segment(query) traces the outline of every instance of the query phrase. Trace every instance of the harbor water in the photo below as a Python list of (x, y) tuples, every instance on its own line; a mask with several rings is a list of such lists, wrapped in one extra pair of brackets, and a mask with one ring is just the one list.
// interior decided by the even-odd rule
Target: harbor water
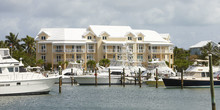
[[(193, 89), (167, 89), (163, 87), (157, 88), (153, 87), (149, 87), (146, 85), (142, 85), (142, 87), (137, 86), (133, 85), (126, 85), (126, 88), (119, 85), (112, 85), (111, 87), (107, 86), (78, 86), (76, 85), (72, 86), (68, 84), (64, 84), (62, 87), (62, 92), (63, 93), (59, 94), (58, 89), (58, 85), (55, 85), (52, 90), (49, 94), (39, 95), (10, 96), (0, 96), (0, 110), (101, 110), (161, 110), (211, 110), (211, 101), (210, 90), (209, 88)], [(215, 92), (216, 108), (220, 110), (220, 88), (215, 88)]]

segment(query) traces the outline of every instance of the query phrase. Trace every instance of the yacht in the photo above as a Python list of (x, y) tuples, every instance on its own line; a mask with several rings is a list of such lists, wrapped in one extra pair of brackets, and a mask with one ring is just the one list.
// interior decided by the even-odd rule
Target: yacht
[[(186, 70), (183, 75), (184, 75), (183, 80), (183, 86), (186, 87), (210, 87), (210, 78), (209, 71), (208, 60), (196, 60), (193, 65), (189, 66)], [(168, 78), (163, 78), (164, 83), (167, 88), (180, 87), (181, 87), (181, 78), (179, 77), (172, 77)], [(219, 67), (215, 66), (211, 67), (213, 68), (214, 86), (215, 85), (214, 87), (220, 87), (219, 73), (220, 69)]]
[(9, 49), (5, 48), (1, 48), (0, 51), (0, 95), (8, 95), (27, 94), (36, 94), (49, 93), (49, 92), (51, 89), (55, 82), (55, 80), (59, 77), (49, 77), (51, 78), (46, 77), (41, 74), (32, 72), (28, 72), (23, 68), (23, 64), (21, 60), (20, 62), (11, 57), (9, 53)]
[(165, 62), (166, 61), (159, 61), (158, 59), (154, 59), (150, 62), (148, 62), (148, 66), (146, 71), (142, 74), (147, 75), (150, 77), (150, 78), (146, 80), (145, 80), (147, 85), (151, 86), (155, 86), (156, 84), (156, 79), (155, 81), (156, 73), (156, 69), (158, 69), (158, 79), (159, 77), (158, 82), (159, 86), (164, 86), (164, 84), (162, 78), (163, 77), (176, 76), (176, 73), (170, 68), (169, 68)]

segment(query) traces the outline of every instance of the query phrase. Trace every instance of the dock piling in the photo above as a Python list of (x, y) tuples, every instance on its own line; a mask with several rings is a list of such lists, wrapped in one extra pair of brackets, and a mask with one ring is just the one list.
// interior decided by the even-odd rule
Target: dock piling
[(158, 88), (158, 68), (156, 68), (156, 88)]
[(141, 88), (141, 69), (139, 67), (139, 85)]
[(123, 87), (125, 87), (125, 68), (123, 68)]
[(71, 78), (70, 76), (71, 82), (72, 87), (74, 82), (73, 77), (73, 69), (71, 67)]
[(211, 96), (212, 110), (216, 110), (215, 98), (214, 91), (214, 85), (213, 76), (212, 63), (212, 54), (209, 54), (209, 66), (210, 80), (210, 86)]
[[(59, 79), (59, 93), (63, 92), (62, 91), (61, 88), (62, 90), (62, 76), (60, 76)], [(62, 69), (60, 65), (59, 68), (59, 75), (62, 75)]]
[(111, 75), (110, 68), (108, 69), (109, 73), (109, 88), (111, 85)]
[(135, 79), (134, 77), (135, 81), (135, 85), (136, 85), (137, 73), (135, 71)]
[(181, 89), (183, 89), (184, 81), (183, 83), (183, 78), (184, 70), (182, 70), (181, 75)]
[(97, 69), (95, 69), (95, 86), (97, 86)]

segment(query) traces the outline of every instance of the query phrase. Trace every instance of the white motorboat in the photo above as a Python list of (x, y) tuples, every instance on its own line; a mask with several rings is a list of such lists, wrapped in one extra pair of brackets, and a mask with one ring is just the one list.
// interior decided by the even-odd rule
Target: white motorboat
[[(84, 75), (83, 74), (83, 69), (81, 63), (73, 62), (69, 62), (69, 63), (66, 69), (62, 70), (62, 83), (71, 83), (71, 77), (76, 76)], [(57, 79), (56, 83), (60, 82), (58, 80)]]
[[(185, 76), (198, 78), (203, 77), (209, 77), (209, 71), (208, 60), (201, 60), (197, 59), (194, 63), (194, 64), (190, 66), (185, 70), (184, 75)], [(219, 73), (218, 71), (220, 71), (220, 67), (216, 66), (212, 66), (213, 70), (213, 74), (214, 72), (213, 77), (217, 78), (215, 77), (217, 77)]]
[(9, 49), (0, 49), (0, 95), (5, 95), (24, 94), (34, 94), (49, 93), (49, 92), (54, 84), (56, 79), (59, 77), (49, 77), (51, 78), (46, 77), (41, 74), (32, 72), (26, 72), (24, 71), (26, 70), (21, 68), (23, 64), (22, 64), (21, 60), (20, 62), (12, 58), (11, 57), (9, 54)]

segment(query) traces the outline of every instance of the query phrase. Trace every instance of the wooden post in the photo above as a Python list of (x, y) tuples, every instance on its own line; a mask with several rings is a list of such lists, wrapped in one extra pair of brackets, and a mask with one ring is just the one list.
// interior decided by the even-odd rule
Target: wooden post
[(136, 76), (137, 78), (137, 73), (135, 71), (135, 86), (136, 84), (136, 78), (137, 80)]
[(209, 66), (210, 80), (210, 84), (211, 96), (212, 110), (216, 110), (215, 98), (214, 93), (214, 85), (213, 76), (212, 63), (212, 54), (209, 54)]
[[(61, 91), (62, 83), (62, 76), (60, 76), (59, 79), (59, 93), (63, 92)], [(62, 75), (62, 70), (60, 65), (59, 68), (59, 75)]]
[(123, 87), (125, 87), (125, 68), (123, 68)]
[[(71, 81), (71, 85), (73, 85), (73, 76), (70, 77)], [(73, 69), (71, 69), (71, 75), (73, 75)]]
[(158, 68), (156, 68), (156, 88), (158, 88)]
[(97, 87), (97, 69), (95, 67), (95, 84)]
[(141, 88), (141, 69), (139, 67), (139, 85)]
[(182, 70), (181, 75), (181, 89), (183, 89), (183, 83), (184, 85), (183, 78), (184, 70)]
[(121, 73), (121, 86), (122, 84), (122, 77), (123, 73)]
[(108, 69), (109, 73), (109, 86), (111, 86), (111, 75), (110, 68)]

